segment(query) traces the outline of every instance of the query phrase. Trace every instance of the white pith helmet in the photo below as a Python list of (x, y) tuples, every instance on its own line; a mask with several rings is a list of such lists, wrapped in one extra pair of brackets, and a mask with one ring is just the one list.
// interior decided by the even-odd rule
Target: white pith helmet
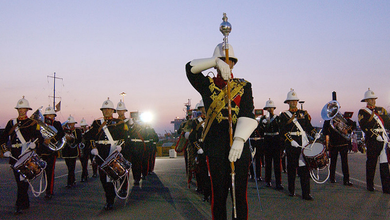
[(85, 119), (83, 117), (80, 122), (80, 126), (87, 126), (88, 125)]
[(67, 123), (77, 123), (74, 118), (74, 117), (70, 115), (67, 120)]
[(198, 105), (197, 108), (198, 109), (202, 107), (204, 107), (204, 103), (203, 100), (199, 100), (201, 101), (196, 105)]
[(24, 97), (23, 95), (22, 99), (19, 99), (15, 108), (15, 109), (26, 108), (30, 110), (32, 110), (32, 109), (29, 105), (28, 99), (27, 101)]
[(120, 101), (121, 102), (118, 102), (116, 110), (118, 111), (119, 110), (123, 110), (128, 111), (126, 107), (124, 102)]
[(107, 100), (103, 102), (102, 107), (101, 106), (100, 110), (107, 109), (111, 109), (115, 110), (115, 108), (113, 102), (107, 98)]
[(262, 109), (267, 110), (267, 108), (275, 108), (276, 110), (276, 107), (273, 101), (269, 98), (269, 99), (266, 103), (265, 107)]
[(50, 106), (46, 108), (44, 114), (43, 113), (44, 117), (46, 115), (53, 115), (57, 116), (55, 112), (54, 108), (53, 108)]
[(361, 101), (362, 102), (366, 102), (367, 99), (376, 99), (378, 98), (372, 90), (371, 91), (369, 87), (368, 90), (365, 92), (364, 97)]
[[(224, 43), (221, 43), (216, 46), (216, 47), (213, 54), (213, 57), (218, 57), (223, 59), (224, 60), (226, 56), (225, 52)], [(234, 63), (237, 63), (238, 61), (239, 60), (235, 57), (233, 47), (229, 44), (228, 43), (229, 49), (229, 59), (230, 59), (234, 61)]]
[(289, 101), (299, 101), (299, 99), (295, 91), (293, 90), (295, 89), (290, 88), (292, 89), (288, 92), (286, 100), (283, 102), (286, 103)]

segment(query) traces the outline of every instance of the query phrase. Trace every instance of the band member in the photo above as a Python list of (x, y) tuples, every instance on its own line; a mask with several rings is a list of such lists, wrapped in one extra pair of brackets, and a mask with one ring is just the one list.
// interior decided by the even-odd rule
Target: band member
[(60, 122), (55, 120), (56, 114), (54, 109), (50, 106), (45, 109), (44, 115), (44, 121), (45, 125), (53, 128), (57, 131), (56, 135), (51, 138), (46, 138), (43, 143), (44, 147), (38, 148), (37, 152), (43, 160), (47, 162), (46, 172), (47, 176), (47, 185), (45, 199), (50, 200), (53, 195), (55, 175), (55, 166), (56, 160), (58, 156), (58, 152), (53, 150), (48, 147), (50, 143), (55, 143), (63, 138), (65, 134), (63, 130), (62, 126)]
[(148, 126), (144, 121), (141, 125), (142, 130), (141, 134), (143, 135), (142, 138), (142, 139), (144, 143), (144, 149), (142, 157), (142, 167), (141, 172), (142, 176), (142, 180), (146, 180), (146, 178), (149, 172), (149, 158), (151, 153), (152, 143), (154, 142), (151, 142), (148, 136), (147, 128)]
[[(79, 145), (79, 159), (82, 167), (81, 182), (87, 182), (88, 180), (88, 161), (90, 157), (90, 153), (91, 149), (90, 144), (86, 142), (84, 138), (82, 138), (82, 141)], [(88, 125), (85, 119), (83, 117), (82, 120), (80, 122), (80, 130), (83, 137), (84, 135), (84, 134), (88, 129)], [(97, 165), (96, 163), (92, 165), (93, 171), (93, 173), (96, 177), (97, 173)]]
[[(190, 184), (192, 181), (192, 177), (196, 175), (196, 164), (197, 152), (198, 150), (193, 141), (188, 141), (188, 143), (186, 147), (185, 152), (187, 160), (186, 159), (187, 165), (186, 163), (187, 171), (187, 182), (188, 188), (190, 188)], [(187, 140), (189, 140), (191, 132), (196, 124), (196, 118), (192, 118), (188, 120), (187, 125), (191, 127), (190, 131), (186, 132), (184, 136)], [(202, 188), (198, 186), (196, 190), (197, 192), (201, 192)], [(194, 115), (195, 111), (192, 111), (192, 115)]]
[[(336, 131), (335, 128), (330, 125), (331, 121), (325, 119), (323, 127), (323, 133), (326, 138), (326, 145), (329, 150), (330, 158), (330, 174), (329, 178), (331, 183), (336, 183), (335, 174), (338, 154), (340, 154), (342, 167), (343, 177), (343, 181), (344, 185), (351, 186), (353, 185), (349, 178), (348, 155), (349, 148), (352, 142), (346, 138)], [(356, 130), (356, 123), (351, 120), (346, 118), (347, 122), (348, 122), (347, 126), (352, 130)]]
[(283, 190), (284, 188), (281, 183), (281, 154), (282, 148), (280, 140), (279, 116), (273, 113), (276, 107), (270, 98), (266, 103), (264, 110), (268, 111), (269, 115), (265, 117), (265, 115), (260, 118), (260, 127), (261, 135), (264, 136), (265, 165), (265, 180), (267, 188), (272, 186), (271, 181), (272, 163), (273, 161), (275, 179), (276, 189), (279, 190)]
[(202, 133), (204, 128), (206, 115), (205, 108), (202, 99), (197, 106), (197, 110), (201, 113), (194, 121), (193, 125), (192, 130), (189, 136), (189, 140), (196, 149), (197, 157), (197, 162), (196, 177), (198, 189), (202, 189), (201, 190), (204, 196), (203, 201), (210, 201), (211, 191), (211, 187), (210, 178), (208, 174), (207, 161), (204, 152), (203, 148), (204, 148), (203, 144)]
[[(29, 103), (24, 97), (18, 101), (15, 108), (18, 113), (18, 117), (14, 119), (9, 120), (6, 126), (4, 131), (0, 137), (0, 145), (5, 157), (10, 157), (9, 164), (14, 165), (16, 162), (15, 158), (17, 158), (28, 149), (33, 150), (40, 147), (39, 145), (43, 140), (43, 139), (39, 130), (39, 126), (36, 121), (27, 117), (27, 112), (32, 109), (29, 105)], [(27, 209), (30, 207), (30, 203), (28, 193), (29, 184), (22, 177), (15, 169), (13, 171), (17, 186), (17, 198), (15, 206), (15, 210), (14, 214), (22, 214), (21, 210)], [(40, 139), (35, 144), (34, 142), (36, 138)]]
[(157, 143), (159, 140), (158, 136), (154, 129), (148, 124), (146, 124), (146, 131), (147, 137), (149, 140), (150, 146), (149, 151), (150, 149), (148, 160), (148, 174), (152, 174), (153, 171), (155, 166), (155, 162), (157, 150)]
[[(264, 154), (264, 138), (260, 133), (260, 122), (255, 130), (254, 130), (249, 139), (252, 148), (250, 149), (253, 157), (253, 160), (250, 166), (250, 179), (254, 179), (256, 175), (257, 181), (262, 181), (262, 167), (264, 163), (262, 158)], [(257, 118), (263, 114), (262, 109), (261, 111), (257, 110), (255, 110), (255, 118)], [(253, 155), (254, 152), (254, 157)]]
[(130, 146), (131, 144), (130, 150), (131, 148), (130, 156), (131, 160), (130, 161), (132, 164), (132, 170), (134, 181), (134, 185), (138, 186), (140, 183), (141, 178), (144, 152), (146, 148), (144, 140), (145, 135), (143, 127), (139, 122), (138, 112), (132, 116), (133, 122), (129, 130), (130, 135), (131, 139)]
[[(101, 109), (104, 118), (94, 120), (91, 126), (90, 130), (85, 133), (84, 137), (86, 141), (91, 141), (93, 149), (91, 150), (91, 154), (96, 156), (95, 159), (98, 165), (103, 164), (106, 159), (112, 152), (116, 150), (120, 152), (121, 148), (118, 143), (125, 140), (127, 132), (125, 129), (125, 123), (119, 119), (113, 118), (113, 114), (115, 110), (113, 103), (108, 99), (103, 102)], [(115, 200), (116, 195), (113, 183), (108, 178), (105, 172), (101, 169), (99, 169), (99, 175), (103, 188), (105, 192), (106, 199), (106, 203), (104, 207), (105, 210), (112, 210)]]
[(389, 141), (390, 141), (387, 132), (386, 134), (386, 129), (390, 129), (390, 119), (386, 110), (382, 107), (376, 106), (376, 99), (378, 98), (372, 90), (368, 89), (369, 90), (365, 92), (364, 97), (360, 102), (367, 102), (367, 106), (359, 110), (358, 116), (359, 124), (365, 134), (365, 141), (367, 149), (366, 176), (367, 190), (374, 191), (374, 179), (376, 167), (377, 162), (379, 157), (380, 169), (380, 174), (382, 185), (382, 189), (383, 193), (390, 194), (390, 178), (388, 160), (386, 154), (386, 147)]
[(69, 116), (66, 123), (65, 123), (63, 127), (65, 134), (66, 139), (67, 141), (65, 145), (62, 150), (62, 156), (65, 160), (68, 170), (68, 174), (67, 183), (66, 187), (69, 188), (73, 187), (76, 183), (75, 173), (76, 161), (77, 157), (79, 157), (79, 149), (78, 145), (82, 142), (82, 137), (81, 130), (77, 129), (76, 130), (75, 124), (77, 123), (73, 117)]
[(295, 91), (292, 89), (287, 95), (287, 99), (283, 102), (289, 104), (289, 110), (282, 112), (279, 117), (280, 119), (280, 134), (286, 148), (287, 160), (288, 188), (290, 197), (295, 196), (295, 180), (297, 171), (300, 178), (302, 193), (302, 199), (307, 200), (313, 200), (313, 198), (310, 194), (310, 178), (309, 169), (304, 160), (302, 153), (302, 147), (306, 146), (309, 142), (308, 137), (309, 134), (319, 139), (319, 135), (311, 124), (311, 118), (307, 111), (298, 109), (297, 106), (299, 99)]
[[(122, 150), (121, 152), (124, 158), (129, 161), (131, 160), (130, 155), (131, 146), (130, 142), (131, 140), (129, 130), (130, 125), (131, 127), (131, 120), (127, 118), (126, 119), (125, 113), (128, 111), (126, 107), (124, 102), (121, 101), (117, 103), (116, 112), (118, 115), (118, 119), (122, 121), (123, 121), (126, 132), (125, 142), (122, 146)], [(127, 193), (128, 179), (125, 178), (124, 181), (123, 185), (120, 190), (119, 195), (122, 197), (126, 197)]]
[[(206, 120), (205, 129), (203, 133), (204, 149), (208, 161), (212, 190), (212, 199), (211, 208), (213, 219), (227, 219), (226, 206), (226, 202), (229, 190), (232, 187), (231, 166), (234, 161), (235, 175), (235, 190), (235, 196), (237, 219), (248, 219), (247, 190), (248, 176), (250, 161), (250, 155), (249, 144), (244, 144), (258, 124), (254, 118), (253, 109), (253, 101), (251, 83), (243, 79), (233, 78), (231, 70), (237, 62), (233, 49), (231, 45), (226, 45), (229, 49), (229, 59), (225, 61), (225, 46), (221, 43), (216, 46), (213, 57), (204, 59), (196, 59), (191, 61), (186, 64), (186, 74), (192, 86), (201, 94), (206, 111)], [(230, 80), (231, 110), (231, 116), (234, 134), (234, 139), (231, 147), (228, 115), (229, 109), (227, 97), (227, 80)], [(218, 71), (217, 77), (204, 76), (201, 72), (213, 67)]]
[[(125, 113), (128, 111), (126, 107), (124, 102), (121, 101), (117, 103), (116, 112), (118, 115), (118, 119), (122, 121), (123, 121), (126, 130), (129, 131), (129, 127), (131, 127), (132, 122), (130, 118), (126, 118)], [(129, 160), (130, 162), (130, 147), (131, 149), (130, 140), (131, 140), (130, 135), (128, 132), (126, 135), (125, 144), (122, 145), (122, 150), (121, 152), (125, 159)]]
[(186, 120), (182, 122), (178, 130), (177, 131), (178, 136), (179, 134), (179, 139), (177, 143), (176, 142), (176, 146), (175, 150), (179, 152), (180, 152), (184, 151), (184, 155), (186, 172), (187, 178), (189, 174), (188, 160), (188, 156), (187, 152), (188, 142), (187, 140), (191, 131), (192, 123), (193, 122), (191, 118), (192, 116), (192, 111), (187, 111), (187, 113)]

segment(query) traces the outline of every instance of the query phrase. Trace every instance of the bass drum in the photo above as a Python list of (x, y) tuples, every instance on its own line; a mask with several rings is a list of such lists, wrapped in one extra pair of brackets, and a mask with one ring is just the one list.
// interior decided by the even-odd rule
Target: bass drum
[(32, 180), (34, 179), (41, 174), (46, 167), (46, 162), (39, 158), (39, 156), (33, 151), (27, 151), (20, 156), (18, 160), (13, 166), (12, 168), (22, 175), (25, 179)]

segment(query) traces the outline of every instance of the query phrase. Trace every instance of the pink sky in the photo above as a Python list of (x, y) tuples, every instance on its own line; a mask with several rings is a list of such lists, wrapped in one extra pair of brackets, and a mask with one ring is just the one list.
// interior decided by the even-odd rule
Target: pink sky
[(102, 116), (99, 107), (109, 97), (115, 104), (121, 99), (120, 92), (126, 92), (125, 103), (129, 111), (152, 112), (156, 115), (152, 125), (158, 133), (173, 130), (172, 120), (176, 117), (184, 117), (184, 104), (190, 98), (194, 108), (200, 97), (186, 79), (184, 67), (187, 62), (196, 58), (211, 57), (215, 46), (222, 41), (223, 37), (218, 28), (222, 20), (222, 14), (226, 12), (233, 29), (228, 39), (239, 61), (233, 71), (236, 77), (244, 78), (252, 83), (256, 108), (263, 108), (268, 98), (274, 99), (278, 111), (286, 110), (288, 106), (283, 103), (290, 88), (294, 88), (300, 98), (306, 101), (304, 106), (312, 116), (314, 125), (318, 126), (323, 123), (319, 112), (331, 98), (332, 90), (337, 92), (342, 111), (355, 111), (354, 120), (359, 109), (365, 105), (359, 101), (369, 87), (379, 96), (377, 105), (390, 109), (390, 89), (388, 81), (390, 66), (390, 17), (388, 13), (390, 2), (386, 1), (232, 1), (199, 1), (188, 3), (184, 1), (97, 1), (36, 1), (32, 2), (4, 1), (0, 2), (0, 30), (0, 71), (2, 78), (0, 85), (1, 94), (0, 127), (4, 127), (8, 120), (17, 116), (15, 104), (24, 95), (33, 109), (52, 104), (53, 83), (50, 77), (55, 73), (64, 80), (57, 80), (57, 93), (63, 105), (57, 119), (64, 122), (70, 114), (79, 122), (83, 116), (89, 123)]

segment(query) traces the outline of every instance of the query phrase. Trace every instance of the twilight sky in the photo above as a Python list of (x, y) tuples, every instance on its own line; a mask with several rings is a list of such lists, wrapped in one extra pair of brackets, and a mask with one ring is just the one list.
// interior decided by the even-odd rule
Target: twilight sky
[(0, 90), (1, 94), (0, 127), (4, 128), (9, 119), (17, 117), (15, 107), (18, 100), (24, 95), (34, 110), (42, 106), (52, 105), (53, 87), (53, 73), (63, 79), (56, 82), (56, 100), (62, 102), (62, 109), (56, 118), (63, 123), (70, 114), (79, 122), (83, 116), (90, 125), (93, 120), (101, 117), (100, 106), (109, 97), (116, 105), (122, 97), (119, 93), (126, 92), (124, 100), (129, 111), (152, 112), (155, 116), (152, 126), (161, 134), (174, 129), (170, 123), (175, 117), (185, 117), (184, 105), (190, 98), (193, 108), (201, 97), (190, 85), (185, 75), (184, 65), (192, 59), (212, 57), (215, 46), (224, 39), (219, 29), (223, 13), (227, 13), (232, 29), (229, 40), (239, 61), (233, 70), (235, 77), (244, 78), (252, 83), (255, 107), (262, 109), (269, 97), (275, 101), (277, 113), (289, 107), (283, 103), (290, 88), (294, 88), (301, 100), (305, 100), (304, 106), (312, 117), (312, 124), (316, 126), (322, 125), (320, 114), (322, 108), (332, 97), (331, 92), (336, 90), (338, 100), (342, 106), (341, 111), (355, 111), (353, 119), (357, 120), (357, 111), (366, 104), (360, 102), (366, 90), (370, 87), (379, 97), (376, 104), (390, 110), (390, 1), (302, 0), (206, 1), (161, 0), (127, 1), (122, 0), (104, 1), (100, 0), (68, 1), (20, 1), (0, 0)]

